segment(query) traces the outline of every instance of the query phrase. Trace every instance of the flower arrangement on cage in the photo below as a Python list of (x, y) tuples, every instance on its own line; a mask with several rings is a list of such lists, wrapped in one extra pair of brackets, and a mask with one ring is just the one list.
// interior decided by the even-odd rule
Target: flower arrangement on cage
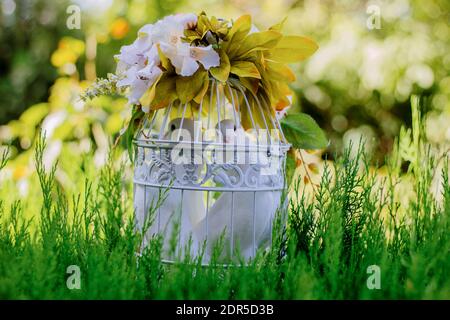
[[(249, 103), (255, 108), (254, 96), (267, 101), (272, 108), (263, 112), (280, 112), (282, 115), (291, 104), (292, 94), (288, 84), (297, 78), (287, 64), (302, 61), (314, 53), (318, 47), (315, 42), (308, 38), (294, 35), (283, 35), (282, 30), (284, 20), (264, 31), (259, 31), (252, 23), (250, 15), (243, 15), (233, 22), (208, 16), (203, 12), (198, 15), (192, 14), (180, 14), (168, 16), (153, 24), (144, 25), (139, 31), (137, 39), (130, 45), (122, 47), (119, 54), (115, 56), (117, 63), (116, 74), (109, 74), (107, 79), (98, 79), (82, 96), (86, 99), (100, 95), (117, 93), (126, 95), (132, 108), (131, 120), (124, 131), (129, 143), (140, 124), (156, 110), (168, 107), (170, 103), (178, 100), (182, 103), (188, 103), (198, 109), (201, 100), (208, 94), (209, 78), (213, 78), (227, 85), (232, 85), (234, 81), (239, 83), (252, 93)], [(324, 141), (323, 134), (314, 127), (314, 132), (318, 137), (307, 137), (319, 142), (317, 147), (323, 147)], [(301, 119), (297, 125), (311, 126), (312, 119)], [(250, 120), (244, 115), (242, 121), (243, 127), (250, 127)], [(208, 108), (202, 110), (207, 113)]]
[[(288, 64), (304, 60), (317, 50), (317, 45), (307, 37), (285, 35), (281, 32), (284, 21), (261, 32), (253, 25), (249, 14), (232, 21), (209, 17), (203, 12), (198, 14), (179, 14), (166, 17), (153, 24), (144, 25), (139, 31), (137, 39), (130, 45), (123, 46), (116, 57), (118, 69), (106, 79), (98, 79), (85, 93), (83, 98), (88, 99), (104, 94), (125, 94), (132, 109), (130, 121), (120, 134), (133, 159), (133, 142), (137, 148), (135, 163), (135, 206), (138, 225), (142, 227), (152, 204), (158, 202), (157, 230), (152, 230), (150, 234), (160, 233), (162, 228), (168, 234), (177, 228), (167, 227), (176, 210), (181, 210), (178, 222), (182, 225), (178, 243), (183, 248), (188, 242), (188, 235), (194, 237), (196, 246), (203, 240), (216, 240), (226, 230), (230, 250), (235, 251), (236, 242), (246, 258), (254, 257), (257, 248), (268, 241), (274, 215), (281, 203), (281, 191), (285, 183), (284, 174), (289, 179), (296, 164), (296, 152), (292, 149), (286, 154), (289, 147), (311, 149), (325, 147), (327, 142), (323, 133), (311, 117), (304, 114), (285, 115), (293, 97), (288, 84), (296, 79)], [(177, 164), (173, 160), (174, 143), (187, 142), (180, 132), (175, 139), (172, 133), (185, 129), (198, 139), (197, 130), (201, 131), (200, 143), (207, 140), (203, 135), (209, 129), (218, 134), (220, 147), (231, 145), (243, 147), (245, 163), (236, 162), (237, 149), (233, 150), (231, 163), (219, 163), (217, 159), (222, 150), (208, 153), (205, 148), (201, 159), (210, 157), (205, 166), (192, 162)], [(270, 173), (262, 174), (264, 167), (258, 153), (256, 163), (246, 163), (254, 154), (252, 146), (262, 149), (271, 161), (283, 164)], [(268, 133), (262, 143), (259, 129), (274, 130), (283, 136), (281, 147), (273, 149), (273, 136)], [(163, 204), (158, 201), (163, 187), (170, 189)], [(247, 133), (256, 129), (256, 136)], [(225, 130), (231, 130), (231, 138)], [(207, 254), (212, 254), (208, 245)], [(241, 144), (235, 142), (242, 137)]]

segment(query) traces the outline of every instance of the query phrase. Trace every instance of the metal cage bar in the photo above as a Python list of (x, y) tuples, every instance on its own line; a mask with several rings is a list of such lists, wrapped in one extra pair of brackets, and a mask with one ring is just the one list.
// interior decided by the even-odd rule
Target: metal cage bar
[[(263, 244), (261, 239), (272, 241), (272, 230), (275, 212), (276, 198), (285, 188), (283, 176), (286, 152), (289, 148), (278, 120), (271, 108), (269, 101), (263, 96), (255, 96), (241, 85), (234, 82), (223, 84), (211, 78), (206, 94), (199, 104), (175, 102), (169, 104), (165, 110), (155, 110), (151, 116), (145, 120), (135, 140), (135, 145), (140, 155), (135, 163), (134, 188), (142, 187), (144, 205), (135, 205), (135, 208), (142, 208), (148, 212), (150, 204), (161, 190), (168, 188), (168, 196), (164, 204), (157, 209), (157, 223), (152, 232), (163, 234), (167, 231), (168, 211), (178, 207), (180, 230), (189, 232), (180, 233), (176, 246), (182, 253), (186, 246), (187, 234), (192, 234), (194, 245), (194, 251), (206, 244), (204, 263), (208, 264), (214, 244), (224, 228), (229, 228), (225, 234), (230, 247), (231, 259), (238, 250), (244, 254), (244, 258), (254, 257), (257, 251)], [(229, 144), (216, 138), (223, 130), (221, 120), (231, 120), (236, 130), (241, 128), (245, 138), (242, 142), (234, 141), (233, 146), (234, 157), (232, 163), (218, 163), (217, 152), (223, 152)], [(259, 161), (255, 163), (240, 163), (236, 153), (241, 150), (245, 155), (244, 159), (248, 162), (252, 155), (260, 156), (258, 152), (263, 146), (269, 150), (279, 142), (279, 152), (268, 154), (272, 162), (279, 161), (280, 167), (267, 176), (262, 176), (261, 170), (266, 165)], [(199, 148), (203, 162), (199, 164), (194, 163), (194, 153), (189, 158), (188, 163), (174, 164), (171, 153), (175, 146), (186, 148)], [(191, 124), (194, 124), (193, 141), (181, 141), (181, 130), (175, 139), (167, 134), (173, 117), (179, 118), (179, 129), (191, 129)], [(212, 128), (216, 134), (215, 140), (205, 140), (201, 132)], [(251, 128), (242, 125), (243, 112), (247, 112)], [(163, 262), (174, 262), (172, 258), (163, 254)], [(266, 130), (267, 140), (261, 138), (260, 130)], [(194, 220), (191, 216), (196, 209), (199, 213)], [(135, 201), (142, 200), (134, 192)], [(249, 98), (254, 99), (252, 107)], [(274, 129), (277, 137), (271, 135)], [(174, 200), (176, 203), (165, 203)]]

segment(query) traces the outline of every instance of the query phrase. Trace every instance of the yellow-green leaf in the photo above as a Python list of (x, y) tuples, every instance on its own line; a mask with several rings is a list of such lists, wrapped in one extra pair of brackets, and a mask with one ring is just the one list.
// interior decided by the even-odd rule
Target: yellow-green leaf
[(159, 58), (161, 62), (161, 64), (166, 71), (172, 71), (173, 69), (173, 67), (170, 61), (164, 54), (160, 48), (159, 44), (158, 43), (157, 47)]
[(249, 32), (251, 28), (251, 16), (249, 15), (244, 15), (240, 17), (233, 23), (233, 24), (227, 35), (227, 40), (224, 44), (224, 48), (227, 49), (229, 44), (232, 43), (238, 43), (244, 39), (245, 37)]
[(301, 61), (307, 58), (313, 54), (318, 48), (317, 44), (309, 38), (298, 36), (286, 36), (281, 38), (276, 47), (270, 51), (270, 59), (276, 61), (286, 63), (291, 63)]
[(286, 20), (287, 20), (287, 17), (284, 18), (278, 23), (270, 27), (269, 30), (273, 30), (276, 31), (281, 32), (282, 29)]
[(156, 88), (159, 82), (162, 77), (162, 73), (155, 81), (151, 87), (146, 91), (142, 97), (141, 96), (140, 102), (142, 106), (150, 106), (155, 97), (156, 93)]
[(169, 105), (169, 103), (175, 100), (176, 96), (175, 79), (172, 77), (163, 77), (158, 83), (155, 88), (155, 95), (151, 103), (151, 109), (154, 110), (158, 109), (163, 108)]
[(273, 80), (292, 82), (296, 80), (296, 77), (292, 70), (286, 65), (282, 63), (280, 63), (273, 61), (266, 61), (266, 71), (269, 78)]
[(206, 94), (209, 87), (209, 82), (207, 78), (203, 80), (203, 86), (199, 93), (192, 99), (197, 103), (200, 104)]
[(203, 70), (198, 70), (194, 75), (187, 77), (180, 76), (176, 78), (176, 92), (179, 98), (182, 103), (186, 103), (192, 100), (201, 91), (204, 86), (204, 81), (207, 81), (206, 76), (207, 76), (207, 72)]
[(185, 31), (184, 29), (184, 34), (186, 37), (193, 36), (198, 36), (198, 33), (194, 30), (186, 29)]
[(241, 78), (239, 81), (244, 87), (254, 94), (256, 94), (258, 90), (259, 82), (259, 80), (254, 78)]
[(226, 82), (229, 76), (230, 71), (231, 67), (229, 59), (227, 55), (224, 51), (225, 50), (221, 50), (219, 51), (220, 61), (220, 65), (217, 67), (211, 68), (210, 71), (211, 75), (218, 80), (222, 82)]
[(249, 110), (249, 106), (244, 102), (240, 107), (240, 118), (242, 127), (246, 130), (251, 129), (255, 128), (254, 127), (252, 120), (252, 119), (250, 116), (250, 112), (254, 112)]
[(257, 32), (248, 35), (243, 41), (240, 45), (236, 52), (236, 56), (240, 56), (245, 54), (249, 52), (260, 50), (266, 50), (275, 47), (282, 37), (281, 33), (275, 31), (267, 30), (269, 31)]
[(240, 77), (247, 77), (261, 79), (260, 73), (259, 73), (258, 69), (254, 63), (247, 61), (233, 61), (231, 65), (231, 69), (230, 72)]

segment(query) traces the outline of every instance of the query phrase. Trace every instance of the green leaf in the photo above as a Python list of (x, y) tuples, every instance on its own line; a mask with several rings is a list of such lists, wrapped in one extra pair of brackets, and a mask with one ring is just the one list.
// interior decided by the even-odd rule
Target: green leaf
[(294, 148), (303, 149), (322, 149), (327, 147), (328, 141), (324, 133), (312, 117), (303, 113), (287, 115), (284, 119), (281, 120), (281, 125), (286, 139), (291, 143)]

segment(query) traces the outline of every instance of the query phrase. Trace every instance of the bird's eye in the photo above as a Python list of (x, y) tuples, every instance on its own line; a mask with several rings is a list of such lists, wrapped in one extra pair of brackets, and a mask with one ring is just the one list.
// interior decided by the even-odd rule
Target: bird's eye
[(175, 131), (176, 127), (175, 124), (172, 124), (171, 127), (171, 131)]

